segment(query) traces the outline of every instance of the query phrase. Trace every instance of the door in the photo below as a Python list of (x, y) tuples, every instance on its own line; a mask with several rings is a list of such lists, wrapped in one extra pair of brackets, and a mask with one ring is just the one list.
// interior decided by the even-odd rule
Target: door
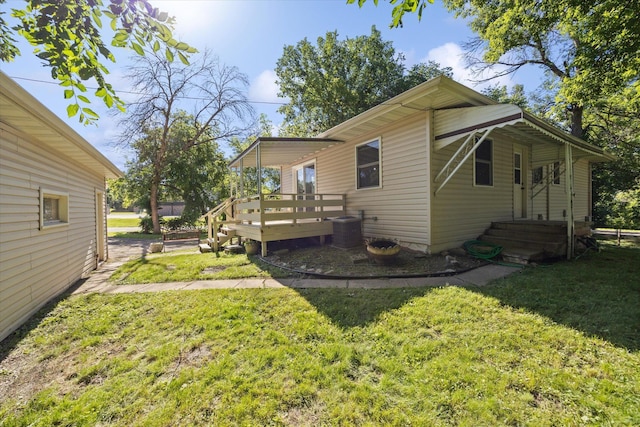
[(106, 226), (105, 217), (105, 197), (104, 192), (96, 189), (96, 261), (98, 263), (107, 260), (107, 251), (106, 244), (107, 238), (105, 224)]
[(514, 219), (526, 218), (526, 175), (524, 157), (524, 151), (523, 147), (514, 147), (513, 162), (514, 176), (513, 185), (513, 213)]
[[(294, 184), (296, 188), (294, 190), (297, 195), (298, 193), (298, 200), (314, 200), (316, 191), (316, 183), (315, 162), (311, 162), (294, 168), (295, 183)], [(314, 207), (308, 207), (306, 211), (313, 211)], [(298, 210), (303, 210), (302, 208)]]

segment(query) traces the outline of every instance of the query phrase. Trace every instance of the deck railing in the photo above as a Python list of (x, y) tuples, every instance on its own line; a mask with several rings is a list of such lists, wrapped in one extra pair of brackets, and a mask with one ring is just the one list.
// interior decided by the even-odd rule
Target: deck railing
[(295, 224), (299, 222), (317, 221), (332, 217), (344, 216), (346, 212), (346, 198), (344, 194), (262, 194), (247, 198), (236, 200), (234, 219), (244, 224), (257, 224), (264, 225), (277, 222), (283, 223), (287, 222)]
[[(316, 235), (320, 225), (324, 225), (323, 221), (328, 218), (344, 216), (346, 212), (346, 196), (342, 194), (262, 194), (250, 197), (240, 198), (229, 198), (202, 216), (207, 218), (208, 240), (214, 251), (218, 250), (221, 244), (232, 236), (255, 239), (263, 242), (263, 254), (266, 249), (265, 242), (279, 238), (294, 238), (302, 236)], [(265, 234), (264, 229), (287, 224), (297, 225), (297, 229), (276, 233), (277, 238), (272, 234)]]

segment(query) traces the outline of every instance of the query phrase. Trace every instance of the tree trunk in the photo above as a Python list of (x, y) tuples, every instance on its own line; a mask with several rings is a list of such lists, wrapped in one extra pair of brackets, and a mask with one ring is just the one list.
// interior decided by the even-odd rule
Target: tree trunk
[(570, 106), (571, 116), (571, 134), (579, 138), (582, 138), (584, 134), (583, 127), (583, 117), (584, 107), (573, 104)]
[(151, 179), (150, 198), (151, 215), (153, 226), (153, 234), (160, 234), (161, 232), (160, 224), (159, 219), (158, 198), (159, 184), (159, 178), (155, 176)]

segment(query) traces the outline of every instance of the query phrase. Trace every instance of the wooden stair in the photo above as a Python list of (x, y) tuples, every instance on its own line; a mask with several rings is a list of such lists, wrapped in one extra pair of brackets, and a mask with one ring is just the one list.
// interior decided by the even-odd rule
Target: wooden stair
[(511, 222), (493, 222), (490, 228), (486, 230), (479, 240), (502, 246), (503, 250), (501, 254), (504, 261), (521, 264), (527, 264), (531, 262), (537, 262), (566, 256), (567, 248), (567, 239), (566, 224), (556, 221), (515, 221)]
[[(218, 249), (225, 243), (232, 240), (236, 235), (236, 230), (225, 226), (220, 228), (216, 235), (217, 239), (217, 247)], [(216, 246), (214, 240), (215, 239), (207, 239), (207, 243), (203, 243), (199, 245), (200, 249), (200, 252), (209, 252), (213, 251)]]

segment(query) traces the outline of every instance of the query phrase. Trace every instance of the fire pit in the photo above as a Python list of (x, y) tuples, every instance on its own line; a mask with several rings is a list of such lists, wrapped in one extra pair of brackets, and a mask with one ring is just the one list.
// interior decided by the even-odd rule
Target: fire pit
[(400, 246), (396, 242), (389, 240), (376, 240), (367, 243), (367, 251), (370, 257), (379, 265), (387, 265), (392, 263), (400, 251)]

